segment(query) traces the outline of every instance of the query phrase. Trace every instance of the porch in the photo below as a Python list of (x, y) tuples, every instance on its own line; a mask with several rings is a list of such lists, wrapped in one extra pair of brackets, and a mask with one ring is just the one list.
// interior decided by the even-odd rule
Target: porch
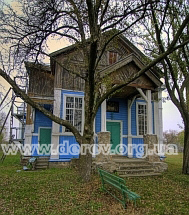
[[(140, 157), (136, 158), (125, 156), (121, 152), (117, 154), (116, 153), (112, 154), (112, 152), (110, 142), (111, 133), (107, 131), (106, 132), (102, 132), (98, 133), (98, 148), (99, 150), (96, 156), (93, 161), (93, 167), (95, 171), (97, 167), (108, 171), (112, 173), (116, 173), (123, 177), (147, 176), (156, 176), (161, 175), (161, 173), (167, 170), (167, 164), (160, 160), (160, 156), (158, 154), (158, 150), (156, 146), (158, 145), (158, 140), (157, 135), (144, 135), (144, 144), (142, 148), (140, 145)], [(131, 151), (133, 150), (131, 146)]]

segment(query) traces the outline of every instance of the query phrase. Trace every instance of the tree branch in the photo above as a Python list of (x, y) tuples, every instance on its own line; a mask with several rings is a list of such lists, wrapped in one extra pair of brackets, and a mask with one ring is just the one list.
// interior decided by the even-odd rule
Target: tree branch
[(26, 103), (37, 109), (41, 112), (46, 116), (55, 122), (63, 126), (64, 126), (69, 129), (73, 133), (76, 138), (77, 142), (82, 143), (82, 137), (77, 129), (69, 122), (65, 120), (61, 119), (58, 117), (54, 115), (50, 112), (48, 111), (44, 108), (32, 100), (28, 95), (24, 93), (10, 77), (4, 71), (0, 69), (0, 76), (4, 78), (12, 87), (15, 93), (19, 95)]
[[(120, 85), (118, 85), (114, 87), (109, 91), (107, 92), (99, 99), (98, 100), (94, 109), (94, 111), (95, 115), (97, 111), (99, 106), (101, 105), (101, 103), (113, 93), (122, 88), (126, 86), (138, 78), (142, 75), (148, 70), (150, 69), (162, 60), (167, 56), (177, 49), (181, 47), (182, 44), (175, 46), (176, 43), (179, 38), (179, 34), (177, 34), (177, 36), (173, 41), (167, 50), (152, 61), (146, 66), (137, 73), (132, 77), (129, 79), (124, 83)], [(182, 33), (181, 31), (178, 32)], [(186, 42), (182, 43), (185, 44)], [(176, 39), (177, 37), (177, 41)]]

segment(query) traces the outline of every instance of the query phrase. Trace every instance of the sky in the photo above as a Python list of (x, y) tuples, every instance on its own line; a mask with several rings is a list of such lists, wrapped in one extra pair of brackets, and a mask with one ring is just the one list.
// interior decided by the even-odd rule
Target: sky
[[(184, 126), (183, 123), (181, 116), (178, 110), (174, 104), (173, 105), (172, 101), (165, 101), (167, 102), (163, 103), (163, 131), (170, 130), (175, 130), (179, 131), (184, 130), (180, 128), (180, 126), (182, 127)], [(163, 96), (166, 96), (166, 94), (167, 93), (163, 92)]]
[[(163, 129), (164, 131), (169, 130), (176, 130), (180, 131), (181, 130), (180, 126), (183, 126), (182, 119), (178, 110), (171, 101), (165, 101), (167, 102), (163, 103)], [(68, 45), (69, 45), (69, 42), (62, 40), (57, 42), (56, 40), (52, 40), (48, 42), (48, 45), (50, 49), (50, 53), (55, 51)], [(8, 90), (10, 86), (0, 77), (0, 84), (2, 84), (5, 86), (6, 90)], [(14, 0), (5, 0), (5, 2), (9, 3), (13, 1)], [(163, 91), (163, 96), (166, 97), (166, 93), (164, 92)], [(0, 93), (2, 92), (1, 85), (0, 87)], [(45, 61), (45, 63), (48, 63), (48, 61)], [(1, 97), (0, 100), (1, 102)]]

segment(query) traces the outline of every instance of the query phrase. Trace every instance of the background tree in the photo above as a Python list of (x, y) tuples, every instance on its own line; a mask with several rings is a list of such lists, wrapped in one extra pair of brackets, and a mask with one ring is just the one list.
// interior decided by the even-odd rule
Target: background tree
[(178, 142), (178, 132), (175, 130), (171, 130), (163, 132), (164, 145), (165, 144), (177, 144)]
[(178, 142), (180, 146), (184, 146), (184, 139), (185, 133), (184, 135), (184, 130), (178, 133)]
[[(3, 125), (4, 123), (6, 118), (6, 114), (4, 112), (0, 112), (0, 132), (1, 130), (0, 137), (0, 144), (4, 143), (6, 140), (7, 125), (7, 122), (3, 128)], [(1, 146), (0, 149), (1, 151)]]
[[(170, 97), (172, 101), (178, 109), (182, 117), (184, 124), (184, 146), (183, 167), (182, 172), (185, 174), (189, 174), (189, 47), (188, 43), (189, 35), (189, 21), (186, 25), (177, 42), (177, 46), (181, 45), (185, 40), (185, 45), (181, 47), (170, 55), (165, 57), (158, 65), (161, 70), (165, 80), (165, 84)], [(184, 19), (189, 13), (189, 5), (187, 0), (176, 0), (174, 1), (168, 0), (165, 5), (163, 4), (153, 5), (150, 12), (151, 20), (144, 18), (141, 23), (142, 27), (140, 33), (140, 45), (142, 45), (145, 51), (148, 56), (157, 56), (165, 51), (178, 31), (178, 30), (182, 25)]]
[(181, 131), (179, 132), (175, 130), (170, 130), (168, 131), (164, 131), (163, 134), (163, 140), (164, 144), (168, 145), (169, 144), (173, 144), (177, 145), (178, 149), (178, 152), (183, 152), (184, 142), (184, 131)]
[[(3, 63), (0, 75), (11, 84), (15, 92), (19, 93), (22, 98), (30, 105), (39, 110), (54, 121), (62, 125), (71, 130), (79, 144), (93, 144), (93, 123), (97, 110), (101, 103), (113, 93), (127, 85), (164, 58), (178, 48), (177, 43), (189, 20), (189, 16), (186, 14), (168, 44), (165, 50), (158, 55), (138, 73), (130, 77), (120, 85), (115, 85), (105, 91), (101, 89), (102, 85), (106, 78), (102, 79), (98, 76), (98, 66), (104, 52), (109, 44), (119, 35), (132, 29), (138, 29), (136, 24), (144, 19), (147, 21), (151, 10), (155, 10), (160, 3), (155, 0), (130, 0), (126, 1), (114, 0), (98, 0), (94, 1), (90, 0), (33, 0), (35, 1), (25, 0), (21, 1), (17, 0), (17, 7), (13, 7), (3, 4), (0, 17), (0, 39), (2, 46), (1, 58)], [(30, 99), (16, 84), (11, 78), (14, 70), (22, 68), (23, 63), (25, 59), (41, 60), (45, 56), (49, 57), (47, 43), (50, 37), (60, 38), (58, 39), (67, 38), (71, 42), (77, 44), (76, 48), (82, 50), (84, 62), (84, 67), (82, 73), (77, 73), (61, 64), (60, 62), (55, 61), (70, 72), (85, 80), (85, 115), (83, 136), (77, 129), (68, 122), (55, 116)], [(86, 181), (90, 178), (92, 158), (90, 153), (85, 156), (80, 157), (81, 168), (80, 173)], [(109, 30), (112, 32), (105, 37), (102, 35)], [(187, 38), (179, 44), (182, 45), (188, 42)], [(5, 45), (10, 47), (8, 54)], [(163, 14), (167, 17), (167, 11)], [(162, 8), (165, 3), (161, 2)]]

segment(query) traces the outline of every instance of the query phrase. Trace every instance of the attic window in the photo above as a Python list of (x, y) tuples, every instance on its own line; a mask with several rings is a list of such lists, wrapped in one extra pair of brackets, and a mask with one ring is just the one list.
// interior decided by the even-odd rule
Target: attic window
[(118, 60), (118, 53), (113, 51), (109, 51), (108, 54), (108, 61), (109, 65), (111, 65), (117, 62)]
[(115, 112), (119, 113), (119, 102), (109, 101), (107, 103), (107, 112)]

